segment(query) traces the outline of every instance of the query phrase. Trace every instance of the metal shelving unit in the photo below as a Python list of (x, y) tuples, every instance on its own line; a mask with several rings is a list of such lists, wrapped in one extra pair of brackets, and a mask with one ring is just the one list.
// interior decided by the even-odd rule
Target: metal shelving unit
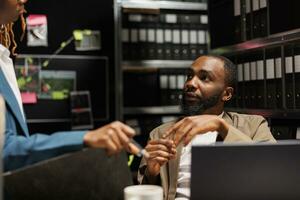
[[(284, 46), (295, 43), (296, 42), (300, 42), (300, 28), (268, 36), (267, 37), (250, 40), (245, 42), (229, 46), (222, 47), (210, 50), (210, 53), (214, 54), (218, 54), (228, 56), (237, 56), (253, 51), (261, 49), (264, 55), (264, 60), (266, 60), (265, 54), (267, 49), (277, 48), (281, 48), (281, 51), (284, 51)], [(265, 118), (278, 119), (300, 119), (300, 110), (295, 108), (296, 109), (279, 108), (281, 109), (267, 109), (235, 108), (225, 108), (229, 111), (251, 114), (256, 114), (264, 116)], [(286, 92), (284, 88), (286, 88), (286, 83), (285, 76), (283, 76), (284, 81), (283, 82), (283, 87), (282, 96), (286, 96)], [(285, 58), (281, 56), (282, 61), (283, 63)], [(282, 71), (284, 71), (283, 66), (282, 67)], [(285, 99), (283, 104), (285, 105)]]
[[(122, 24), (122, 12), (127, 13), (144, 13), (148, 14), (154, 13), (156, 14), (160, 12), (160, 10), (189, 11), (193, 12), (198, 11), (202, 12), (207, 10), (207, 2), (184, 2), (168, 1), (146, 0), (117, 0), (118, 8), (117, 10), (119, 11), (117, 19), (118, 21), (117, 34), (119, 38), (116, 38), (119, 47), (123, 46), (120, 40), (121, 36)], [(120, 64), (120, 68), (122, 72), (147, 72), (155, 70), (166, 69), (184, 69), (190, 67), (194, 60), (125, 60), (121, 60)], [(121, 110), (122, 116), (135, 115), (181, 115), (180, 106), (155, 106), (153, 107), (122, 107)], [(122, 55), (122, 48), (119, 49), (118, 53)], [(119, 81), (123, 82), (123, 74)], [(123, 56), (118, 56), (120, 58)], [(121, 87), (120, 91), (121, 90), (123, 92)], [(123, 96), (122, 99), (123, 102)]]
[(252, 50), (260, 48), (265, 48), (274, 46), (278, 46), (282, 44), (285, 44), (293, 42), (298, 41), (300, 40), (300, 28), (276, 34), (271, 35), (267, 37), (250, 40), (245, 42), (229, 46), (222, 47), (214, 49), (213, 49), (209, 52), (213, 54), (232, 55), (246, 51)]
[(171, 60), (141, 60), (139, 61), (123, 61), (122, 64), (122, 68), (133, 67), (142, 68), (186, 68), (190, 66), (193, 62), (192, 60), (175, 60), (177, 61)]
[(254, 114), (260, 115), (266, 118), (286, 119), (291, 119), (300, 118), (300, 110), (285, 110), (279, 109), (281, 110), (267, 109), (252, 109), (234, 108), (226, 108), (225, 110), (234, 112), (250, 114)]
[(141, 0), (124, 0), (126, 1), (122, 1), (121, 4), (122, 8), (135, 9), (166, 9), (185, 10), (207, 10), (207, 4), (205, 3), (189, 2), (185, 2), (165, 1), (161, 1)]
[(125, 107), (124, 112), (125, 115), (143, 115), (147, 114), (150, 115), (180, 115), (181, 113), (181, 111), (180, 106), (157, 106), (155, 107)]

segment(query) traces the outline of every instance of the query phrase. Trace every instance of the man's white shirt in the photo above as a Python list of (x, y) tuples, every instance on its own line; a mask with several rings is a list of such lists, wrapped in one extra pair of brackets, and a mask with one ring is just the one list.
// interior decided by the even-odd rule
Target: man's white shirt
[[(204, 134), (200, 134), (194, 137), (192, 141), (186, 146), (182, 148), (182, 149), (179, 166), (179, 170), (177, 182), (177, 187), (175, 200), (188, 200), (190, 197), (190, 190), (191, 170), (191, 149), (193, 145), (208, 145), (216, 142), (217, 137), (218, 133), (215, 131), (211, 132), (208, 132)], [(219, 116), (219, 117), (223, 117), (224, 112), (222, 112)]]

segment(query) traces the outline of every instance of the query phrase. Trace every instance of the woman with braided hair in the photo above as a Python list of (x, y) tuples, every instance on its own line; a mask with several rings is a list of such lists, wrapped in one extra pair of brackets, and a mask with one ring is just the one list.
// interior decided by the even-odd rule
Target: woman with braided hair
[(29, 134), (25, 115), (23, 109), (21, 97), (17, 82), (12, 60), (10, 57), (16, 55), (16, 44), (13, 31), (14, 22), (20, 18), (22, 23), (23, 38), (26, 26), (23, 14), (26, 12), (24, 6), (27, 0), (0, 0), (0, 93), (4, 98), (6, 106), (5, 121), (5, 131), (4, 158), (4, 170), (11, 170), (69, 152), (74, 151), (81, 150), (84, 146), (96, 148), (105, 148), (109, 154), (117, 153), (125, 148), (136, 153), (137, 148), (134, 144), (130, 142), (130, 138), (134, 136), (135, 131), (126, 125), (120, 122), (114, 122), (94, 130), (80, 131), (59, 132), (48, 135), (38, 133), (34, 134)]
[[(13, 29), (14, 21), (18, 19), (18, 16), (20, 16), (22, 29), (22, 34), (21, 39), (22, 41), (25, 33), (26, 25), (26, 23), (23, 14), (27, 12), (24, 8), (24, 4), (28, 0), (17, 0), (16, 4), (14, 4), (14, 1), (7, 0), (1, 0), (0, 11), (1, 9), (2, 14), (0, 14), (3, 18), (3, 19), (0, 18), (3, 22), (0, 21), (1, 26), (0, 27), (0, 43), (6, 47), (6, 48), (10, 49), (12, 54), (15, 55), (15, 52), (17, 45), (14, 39), (14, 34)], [(8, 14), (5, 13), (9, 13), (9, 11), (14, 9), (15, 11), (15, 15), (12, 14), (7, 16), (4, 20), (4, 16)], [(17, 4), (17, 7), (12, 6)], [(7, 22), (9, 23), (5, 23), (5, 21)]]

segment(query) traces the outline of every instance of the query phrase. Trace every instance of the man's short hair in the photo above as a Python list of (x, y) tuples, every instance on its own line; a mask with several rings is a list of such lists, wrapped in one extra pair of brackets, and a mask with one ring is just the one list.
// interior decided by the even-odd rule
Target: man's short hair
[(235, 64), (227, 58), (223, 56), (217, 55), (207, 55), (210, 57), (216, 58), (222, 61), (223, 61), (224, 65), (224, 69), (226, 74), (225, 75), (225, 83), (229, 86), (234, 88), (237, 82), (237, 69)]

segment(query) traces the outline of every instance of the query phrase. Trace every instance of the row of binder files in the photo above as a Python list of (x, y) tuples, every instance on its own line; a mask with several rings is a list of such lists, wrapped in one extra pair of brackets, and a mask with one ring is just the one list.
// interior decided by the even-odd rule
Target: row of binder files
[[(237, 64), (237, 82), (235, 94), (233, 100), (229, 103), (228, 107), (267, 109), (300, 109), (300, 54), (293, 56), (288, 56), (283, 59), (278, 57), (249, 61)], [(182, 91), (186, 78), (186, 69), (182, 68), (165, 68), (147, 72), (141, 72), (137, 75), (136, 73), (128, 72), (124, 72), (124, 94), (125, 106), (156, 106), (179, 105), (182, 98)]]
[(193, 60), (199, 55), (207, 53), (208, 33), (208, 20), (207, 11), (190, 12), (179, 11), (167, 12), (161, 11), (156, 14), (143, 14), (123, 13), (122, 26), (122, 42), (123, 60), (156, 60), (154, 59), (163, 60)]
[(232, 102), (227, 106), (231, 107), (246, 108), (269, 109), (300, 109), (300, 55), (296, 55), (294, 56), (287, 56), (283, 58), (279, 57), (273, 58), (268, 58), (264, 60), (255, 60), (237, 64), (237, 73), (238, 83), (235, 97)]
[[(201, 3), (205, 3), (208, 1), (206, 0), (164, 0), (167, 1), (180, 2), (190, 2)], [(159, 0), (155, 0), (153, 1), (157, 1)]]
[(170, 68), (166, 68), (157, 70), (148, 72), (148, 71), (137, 73), (128, 72), (124, 72), (124, 103), (125, 107), (132, 107), (155, 106), (162, 106), (179, 105), (181, 101), (182, 97), (182, 92), (186, 78), (186, 69)]
[(268, 11), (269, 9), (267, 0), (210, 0), (209, 2), (208, 0), (209, 10), (210, 32), (211, 36), (211, 48), (216, 48), (235, 44), (256, 38), (264, 37), (268, 35), (269, 24), (269, 20)]
[[(242, 5), (242, 8), (245, 8), (246, 16), (246, 30), (245, 28), (246, 34), (246, 40), (250, 40), (251, 39), (260, 37), (267, 36), (268, 32), (267, 31), (268, 26), (267, 23), (268, 22), (267, 17), (267, 1), (265, 0), (246, 0), (245, 2), (245, 6), (243, 7)], [(238, 42), (242, 41), (241, 35), (241, 4), (241, 0), (235, 0), (234, 6), (235, 26), (235, 30), (237, 39), (237, 43)]]

